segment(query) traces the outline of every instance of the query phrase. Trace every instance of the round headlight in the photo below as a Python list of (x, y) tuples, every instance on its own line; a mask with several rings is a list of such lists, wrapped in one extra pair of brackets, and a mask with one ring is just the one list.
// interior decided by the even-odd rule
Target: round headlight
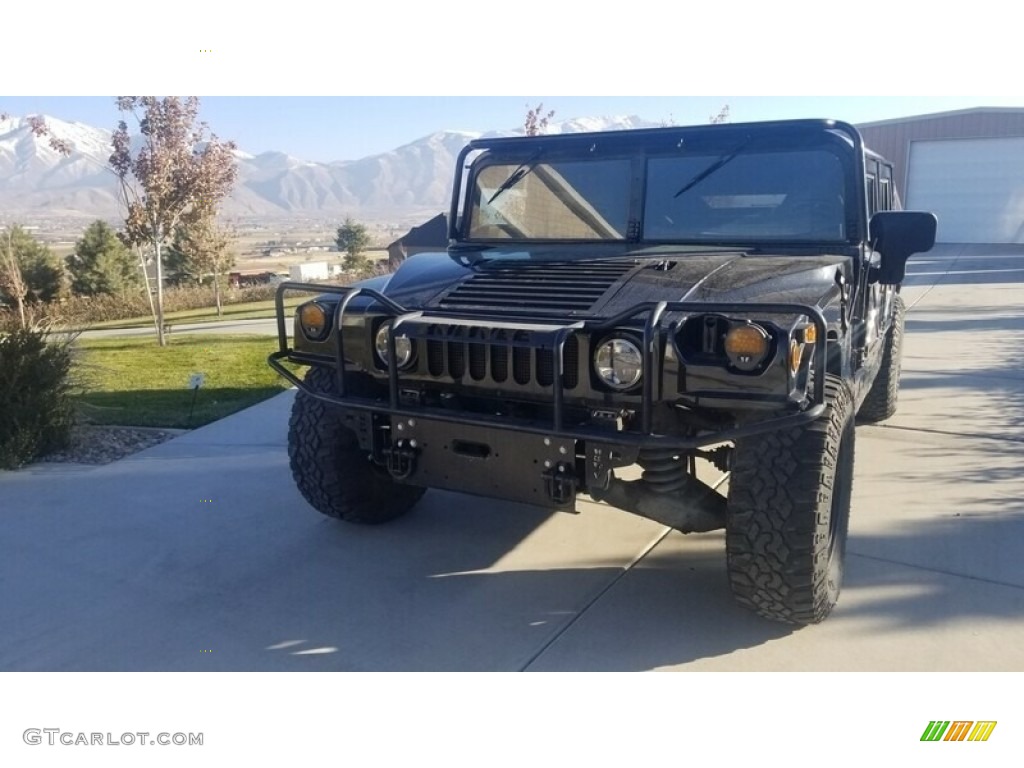
[(726, 354), (731, 364), (736, 368), (742, 371), (752, 371), (758, 368), (768, 355), (770, 348), (770, 337), (764, 329), (752, 323), (741, 325), (734, 325), (726, 334), (724, 345)]
[(631, 340), (623, 337), (613, 337), (599, 344), (594, 355), (594, 369), (601, 382), (616, 390), (627, 390), (636, 385), (642, 377), (643, 357), (639, 346)]
[[(408, 365), (412, 357), (412, 344), (410, 339), (403, 335), (397, 335), (395, 340), (396, 361), (399, 369)], [(378, 329), (375, 340), (375, 348), (378, 356), (382, 363), (388, 365), (388, 336), (391, 326), (391, 322), (386, 322)]]
[(315, 302), (310, 302), (301, 306), (298, 311), (299, 323), (304, 335), (310, 340), (315, 341), (323, 339), (326, 335), (327, 329), (327, 313), (321, 305)]

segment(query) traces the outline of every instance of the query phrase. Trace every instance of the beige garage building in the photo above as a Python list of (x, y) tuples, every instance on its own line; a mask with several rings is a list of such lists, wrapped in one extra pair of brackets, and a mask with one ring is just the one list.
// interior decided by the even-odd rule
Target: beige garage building
[(1024, 108), (977, 108), (858, 124), (866, 145), (894, 162), (897, 184), (905, 209), (934, 211), (939, 219), (938, 240), (951, 243), (1024, 243)]

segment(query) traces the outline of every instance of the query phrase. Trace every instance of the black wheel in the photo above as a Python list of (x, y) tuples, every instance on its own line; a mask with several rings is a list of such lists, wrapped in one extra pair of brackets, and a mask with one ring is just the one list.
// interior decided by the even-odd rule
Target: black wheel
[(841, 587), (852, 490), (855, 434), (851, 391), (841, 379), (828, 374), (825, 382), (828, 405), (824, 416), (808, 425), (738, 441), (732, 458), (726, 529), (727, 565), (731, 588), (736, 600), (767, 618), (793, 624), (812, 624), (824, 620), (835, 606)]
[(872, 386), (860, 407), (857, 416), (859, 421), (869, 423), (881, 421), (890, 417), (896, 412), (901, 371), (903, 333), (904, 329), (905, 305), (900, 295), (895, 293), (894, 299), (892, 324), (886, 336), (880, 367)]
[[(372, 461), (366, 452), (361, 450), (355, 433), (344, 425), (338, 409), (300, 391), (296, 395), (289, 423), (288, 448), (291, 470), (299, 491), (312, 506), (324, 515), (354, 523), (375, 524), (391, 521), (408, 512), (424, 494), (425, 489), (396, 482), (385, 469)], [(317, 391), (326, 393), (335, 391), (334, 370), (312, 367), (304, 380)]]

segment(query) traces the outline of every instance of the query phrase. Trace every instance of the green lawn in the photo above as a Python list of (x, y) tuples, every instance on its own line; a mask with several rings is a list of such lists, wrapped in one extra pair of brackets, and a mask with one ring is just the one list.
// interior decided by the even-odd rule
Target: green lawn
[[(214, 421), (277, 394), (289, 386), (286, 381), (271, 370), (266, 362), (267, 355), (276, 350), (276, 338), (242, 335), (171, 335), (168, 347), (158, 347), (151, 338), (78, 339), (75, 343), (78, 379), (84, 392), (77, 398), (83, 421), (100, 424), (165, 427), (195, 427)], [(196, 393), (188, 387), (192, 373), (205, 373), (205, 381)], [(194, 411), (190, 416), (195, 393)]]
[[(218, 316), (214, 307), (178, 311), (165, 313), (165, 322), (172, 325), (177, 324), (213, 322), (219, 320), (264, 319), (272, 319), (276, 317), (274, 299), (223, 305), (223, 316)], [(143, 317), (97, 322), (79, 330), (150, 327), (154, 322), (151, 316), (147, 315)], [(286, 309), (294, 308), (301, 302), (310, 299), (311, 295), (300, 295), (286, 296), (284, 302)], [(285, 315), (290, 317), (290, 312)]]

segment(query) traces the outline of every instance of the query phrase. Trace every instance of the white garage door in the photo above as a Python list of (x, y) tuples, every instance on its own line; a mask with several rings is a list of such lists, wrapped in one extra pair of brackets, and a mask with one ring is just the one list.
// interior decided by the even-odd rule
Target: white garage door
[(933, 141), (913, 141), (910, 146), (908, 191), (905, 205), (906, 209), (934, 211), (939, 219), (937, 239), (941, 242), (993, 243), (1024, 243), (1024, 137), (992, 139), (964, 139)]

